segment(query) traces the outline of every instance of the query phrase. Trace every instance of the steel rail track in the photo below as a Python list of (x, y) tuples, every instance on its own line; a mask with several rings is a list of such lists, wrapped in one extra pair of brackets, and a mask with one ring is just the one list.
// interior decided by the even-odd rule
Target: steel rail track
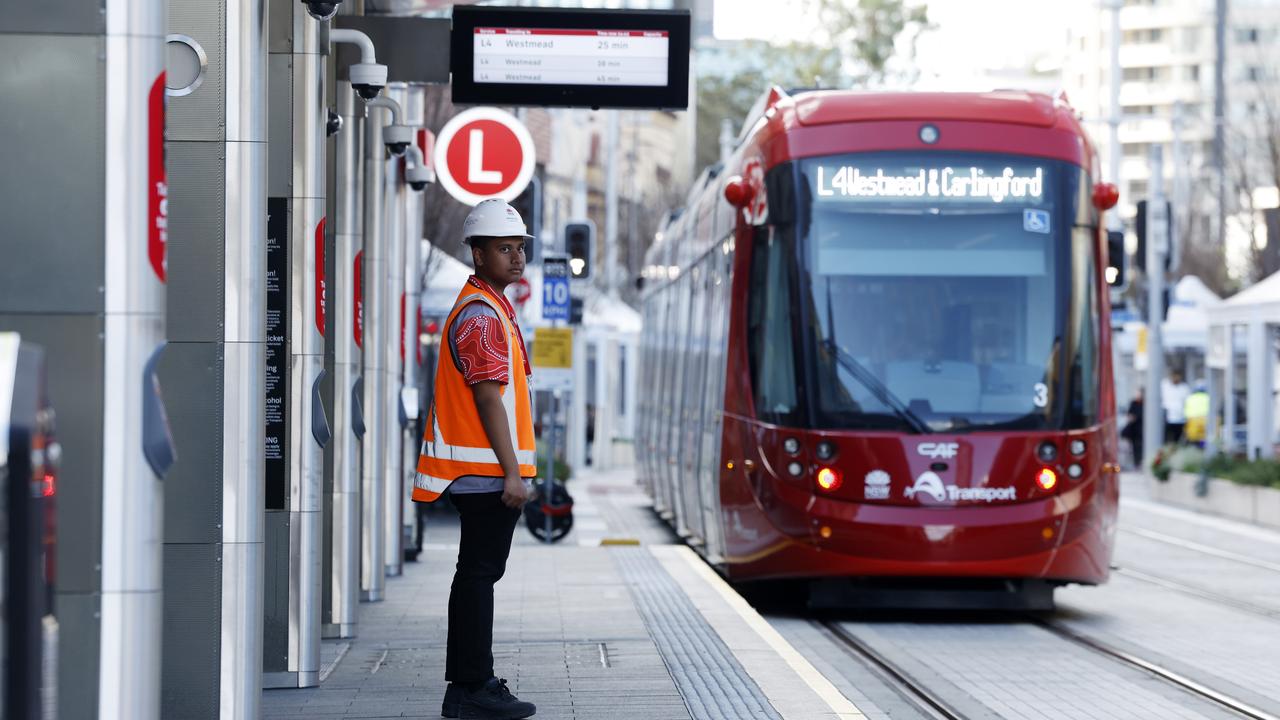
[(1211, 688), (1191, 678), (1071, 629), (1064, 624), (1048, 619), (1033, 617), (1029, 619), (1049, 632), (1097, 654), (1119, 661), (1143, 671), (1183, 690), (1203, 698), (1242, 716), (1254, 720), (1280, 720), (1280, 716), (1273, 714)]
[(1208, 589), (1188, 584), (1160, 575), (1121, 566), (1113, 568), (1113, 572), (1136, 580), (1168, 589), (1190, 596), (1274, 620), (1280, 620), (1280, 608), (1266, 607), (1227, 596)]
[(922, 683), (916, 680), (904, 669), (854, 636), (837, 622), (810, 620), (812, 624), (821, 632), (832, 640), (848, 654), (864, 664), (892, 690), (926, 716), (938, 720), (965, 720), (966, 716), (955, 709), (939, 696)]

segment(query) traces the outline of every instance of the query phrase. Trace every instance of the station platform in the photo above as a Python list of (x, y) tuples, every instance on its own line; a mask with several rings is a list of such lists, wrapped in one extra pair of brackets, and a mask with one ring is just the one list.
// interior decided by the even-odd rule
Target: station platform
[[(557, 545), (539, 544), (521, 523), (504, 578), (497, 586), (494, 643), (495, 669), (516, 695), (537, 705), (537, 718), (591, 720), (682, 720), (727, 719), (825, 720), (863, 718), (863, 714), (693, 552), (660, 524), (627, 471), (577, 478), (568, 485), (575, 498), (575, 528)], [(448, 592), (456, 559), (458, 525), (452, 512), (432, 512), (419, 562), (406, 564), (403, 576), (387, 579), (386, 601), (361, 605), (357, 639), (325, 642), (321, 686), (313, 689), (265, 690), (262, 705), (265, 718), (439, 718), (443, 695)]]

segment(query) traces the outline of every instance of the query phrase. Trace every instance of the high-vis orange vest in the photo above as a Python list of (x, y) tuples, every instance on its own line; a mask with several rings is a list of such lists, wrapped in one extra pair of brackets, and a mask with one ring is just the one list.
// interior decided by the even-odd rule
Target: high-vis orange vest
[[(412, 495), (413, 501), (432, 502), (442, 495), (453, 480), (466, 474), (501, 478), (504, 474), (482, 425), (472, 391), (449, 353), (441, 353), (437, 366), (434, 397), (427, 419)], [(534, 477), (536, 473), (536, 454), (528, 378), (525, 374), (524, 349), (516, 327), (508, 317), (499, 299), (487, 287), (482, 290), (469, 283), (463, 287), (445, 324), (442, 336), (448, 343), (456, 317), (467, 304), (478, 301), (488, 304), (500, 320), (508, 340), (508, 383), (501, 388), (501, 395), (521, 477)]]

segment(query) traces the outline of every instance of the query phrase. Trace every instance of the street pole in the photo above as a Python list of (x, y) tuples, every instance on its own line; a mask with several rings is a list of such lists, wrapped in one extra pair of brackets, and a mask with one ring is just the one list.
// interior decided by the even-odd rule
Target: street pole
[(1225, 157), (1225, 107), (1226, 97), (1225, 80), (1227, 0), (1215, 0), (1215, 47), (1213, 157), (1216, 176), (1216, 197), (1217, 203), (1215, 238), (1219, 248), (1225, 248), (1226, 200)]
[(606, 161), (604, 264), (603, 272), (604, 287), (607, 294), (612, 295), (615, 291), (615, 269), (617, 265), (617, 235), (618, 213), (617, 172), (617, 148), (619, 141), (619, 110), (608, 110), (606, 130)]
[(1161, 394), (1161, 383), (1164, 373), (1164, 361), (1162, 337), (1164, 274), (1164, 259), (1168, 250), (1167, 215), (1163, 187), (1163, 147), (1154, 143), (1150, 152), (1150, 193), (1148, 198), (1146, 227), (1147, 231), (1146, 254), (1147, 286), (1147, 354), (1148, 358), (1147, 383), (1144, 405), (1144, 466), (1148, 466), (1155, 453), (1163, 444), (1165, 422)]
[[(1120, 87), (1122, 80), (1122, 73), (1119, 56), (1121, 34), (1120, 13), (1124, 0), (1111, 0), (1108, 6), (1111, 12), (1109, 44), (1110, 68), (1108, 130), (1109, 130), (1108, 145), (1110, 151), (1108, 159), (1108, 180), (1119, 185), (1123, 152), (1119, 137), (1119, 127), (1121, 122)], [(1121, 229), (1122, 225), (1118, 212), (1107, 213), (1109, 223), (1112, 230)]]

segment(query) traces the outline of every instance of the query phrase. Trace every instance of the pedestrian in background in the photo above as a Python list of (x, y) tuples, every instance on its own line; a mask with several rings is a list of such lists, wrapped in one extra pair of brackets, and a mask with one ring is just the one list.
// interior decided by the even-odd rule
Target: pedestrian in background
[(1139, 386), (1126, 411), (1126, 423), (1122, 429), (1121, 436), (1128, 441), (1132, 450), (1134, 468), (1141, 468), (1143, 458), (1144, 387)]
[(534, 715), (535, 705), (518, 700), (494, 671), (492, 649), (495, 585), (504, 574), (520, 510), (532, 493), (527, 481), (536, 476), (529, 361), (512, 305), (502, 292), (524, 274), (525, 242), (532, 239), (517, 211), (501, 199), (488, 199), (478, 204), (464, 221), (464, 240), (470, 244), (475, 271), (461, 291), (443, 329), (451, 357), (441, 357), (437, 365), (434, 399), (428, 414), (413, 492), (414, 501), (432, 502), (447, 491), (461, 518), (460, 548), (449, 599), (446, 668), (447, 687), (442, 707), (443, 717), (516, 720)]
[(1165, 444), (1177, 444), (1182, 442), (1186, 420), (1185, 411), (1185, 403), (1191, 392), (1180, 371), (1175, 370), (1170, 373), (1169, 378), (1162, 382), (1161, 399), (1165, 420)]

